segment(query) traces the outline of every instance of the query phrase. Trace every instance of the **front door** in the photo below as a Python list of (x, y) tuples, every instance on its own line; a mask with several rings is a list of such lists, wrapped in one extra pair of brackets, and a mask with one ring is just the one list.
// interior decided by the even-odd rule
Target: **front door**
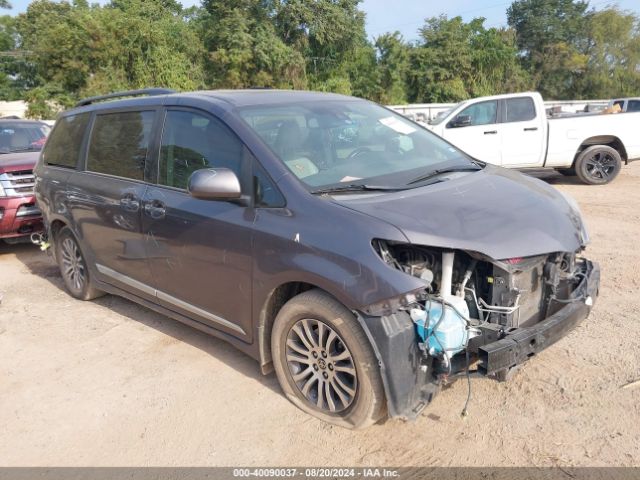
[(143, 200), (143, 231), (145, 235), (146, 249), (159, 303), (171, 310), (248, 341), (252, 339), (251, 298), (252, 269), (251, 236), (254, 214), (252, 209), (233, 202), (202, 200), (191, 197), (187, 191), (187, 183), (192, 172), (204, 168), (231, 168), (240, 178), (246, 156), (243, 144), (224, 124), (208, 114), (192, 110), (168, 109), (165, 116), (159, 156), (157, 184), (149, 187)]
[[(501, 165), (501, 141), (502, 135), (498, 118), (498, 100), (492, 100), (472, 104), (464, 109), (450, 122), (445, 126), (443, 134), (444, 138), (462, 150), (478, 160), (497, 165)], [(468, 117), (466, 125), (456, 124), (456, 119)]]

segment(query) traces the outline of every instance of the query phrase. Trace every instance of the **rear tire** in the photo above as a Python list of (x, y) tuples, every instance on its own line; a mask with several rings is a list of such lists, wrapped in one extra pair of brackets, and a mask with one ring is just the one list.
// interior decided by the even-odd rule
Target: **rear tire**
[(309, 290), (288, 301), (279, 312), (274, 323), (271, 344), (274, 367), (280, 384), (287, 398), (300, 409), (331, 424), (351, 429), (361, 429), (374, 424), (386, 414), (385, 396), (378, 363), (368, 339), (351, 311), (346, 308), (329, 295), (319, 290)]
[(619, 174), (622, 164), (622, 160), (620, 154), (614, 149), (605, 145), (596, 145), (588, 148), (581, 152), (576, 160), (575, 165), (576, 174), (581, 181), (590, 185), (603, 185), (609, 183)]
[(90, 272), (87, 266), (86, 260), (74, 235), (68, 227), (64, 227), (56, 234), (55, 239), (56, 257), (65, 286), (67, 290), (74, 298), (82, 300), (91, 300), (99, 297), (105, 295), (105, 293), (94, 287), (92, 281)]

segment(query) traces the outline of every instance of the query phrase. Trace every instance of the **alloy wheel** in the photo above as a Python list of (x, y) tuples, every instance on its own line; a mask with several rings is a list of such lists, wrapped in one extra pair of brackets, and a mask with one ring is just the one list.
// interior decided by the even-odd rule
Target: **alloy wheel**
[(300, 393), (312, 406), (330, 413), (340, 413), (347, 409), (353, 402), (356, 396), (358, 386), (357, 381), (357, 373), (352, 355), (337, 332), (325, 323), (314, 319), (303, 319), (296, 322), (291, 328), (287, 336), (285, 353), (287, 365), (292, 378)]
[(597, 152), (585, 161), (586, 174), (598, 180), (605, 180), (609, 178), (609, 176), (615, 172), (615, 159), (611, 154), (604, 152)]
[(61, 248), (62, 260), (62, 273), (70, 286), (72, 286), (76, 291), (81, 291), (85, 284), (86, 278), (85, 268), (81, 253), (75, 241), (68, 237), (63, 240)]

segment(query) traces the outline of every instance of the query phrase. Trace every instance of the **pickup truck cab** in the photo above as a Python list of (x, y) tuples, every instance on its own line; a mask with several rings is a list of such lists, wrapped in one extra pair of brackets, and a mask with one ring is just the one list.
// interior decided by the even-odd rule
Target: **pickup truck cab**
[(640, 138), (637, 134), (640, 117), (639, 113), (624, 115), (585, 114), (548, 119), (541, 94), (534, 92), (523, 93), (477, 98), (459, 103), (448, 112), (432, 121), (428, 128), (477, 159), (485, 162), (510, 168), (553, 168), (566, 175), (576, 175), (586, 184), (608, 184), (619, 172), (623, 163), (640, 157)]
[(610, 101), (608, 106), (609, 108), (613, 107), (617, 105), (619, 106), (622, 113), (633, 112), (640, 112), (640, 98), (622, 98), (616, 99)]

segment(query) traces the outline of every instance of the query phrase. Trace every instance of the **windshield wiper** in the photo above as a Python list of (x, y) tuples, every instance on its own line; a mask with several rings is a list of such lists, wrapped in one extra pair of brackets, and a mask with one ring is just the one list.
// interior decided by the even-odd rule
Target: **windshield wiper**
[(396, 191), (403, 190), (404, 188), (385, 186), (376, 185), (358, 184), (349, 184), (323, 188), (312, 190), (311, 193), (316, 194), (322, 194), (339, 193), (346, 192), (369, 191)]
[(466, 171), (477, 171), (482, 169), (474, 164), (475, 165), (458, 166), (454, 167), (450, 167), (433, 170), (427, 173), (415, 178), (406, 184), (411, 185), (417, 183), (428, 180), (439, 175), (446, 173)]

